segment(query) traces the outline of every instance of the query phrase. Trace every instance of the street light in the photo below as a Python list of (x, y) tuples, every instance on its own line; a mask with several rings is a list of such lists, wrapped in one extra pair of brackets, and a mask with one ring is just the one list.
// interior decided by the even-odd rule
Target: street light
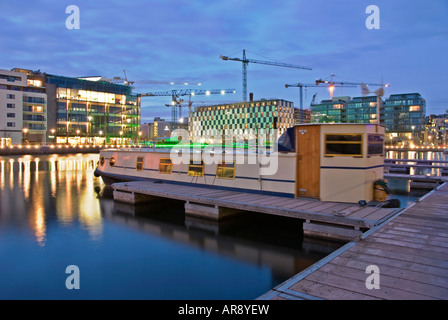
[(27, 143), (27, 136), (28, 128), (24, 128), (23, 131), (24, 135), (23, 133), (23, 143)]
[(123, 135), (123, 131), (121, 131), (119, 132), (120, 136), (120, 143), (123, 144), (122, 135)]
[(56, 143), (56, 139), (55, 135), (54, 135), (56, 130), (55, 129), (51, 129), (50, 131), (53, 137), (53, 143)]

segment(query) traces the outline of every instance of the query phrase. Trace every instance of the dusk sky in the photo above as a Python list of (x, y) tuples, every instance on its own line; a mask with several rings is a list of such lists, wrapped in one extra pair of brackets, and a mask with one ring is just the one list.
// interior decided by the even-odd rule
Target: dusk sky
[[(335, 74), (334, 81), (345, 81), (378, 83), (383, 81), (392, 85), (386, 89), (385, 97), (397, 93), (421, 93), (427, 103), (427, 114), (444, 113), (448, 106), (448, 62), (448, 0), (411, 1), (407, 0), (306, 0), (258, 1), (232, 0), (217, 1), (147, 0), (104, 0), (90, 1), (80, 0), (60, 1), (40, 0), (23, 2), (2, 0), (0, 4), (0, 69), (25, 68), (65, 76), (85, 76), (122, 77), (125, 68), (129, 80), (186, 81), (204, 83), (199, 89), (237, 89), (234, 95), (195, 96), (193, 106), (218, 101), (242, 101), (242, 66), (240, 62), (220, 60), (219, 55), (242, 58), (242, 49), (247, 49), (247, 58), (280, 62), (312, 67), (312, 71), (278, 67), (251, 63), (248, 67), (248, 92), (253, 92), (256, 100), (263, 98), (278, 98), (292, 101), (299, 107), (298, 88), (285, 88), (285, 83), (314, 82), (316, 78), (329, 79), (331, 73)], [(142, 103), (142, 123), (152, 120), (154, 116), (170, 117), (170, 110), (163, 106), (171, 101), (170, 97), (158, 98), (146, 97)], [(368, 5), (377, 5), (380, 10), (380, 30), (368, 30), (364, 22), (370, 15), (365, 12)], [(69, 4), (80, 8), (80, 29), (67, 30), (65, 22), (69, 14), (64, 12)], [(135, 92), (162, 91), (186, 87), (155, 84), (136, 84)], [(317, 92), (317, 101), (330, 98), (328, 90), (320, 88), (308, 88), (305, 94), (305, 107), (309, 107), (312, 96)], [(337, 88), (334, 95), (361, 96), (361, 88)]]

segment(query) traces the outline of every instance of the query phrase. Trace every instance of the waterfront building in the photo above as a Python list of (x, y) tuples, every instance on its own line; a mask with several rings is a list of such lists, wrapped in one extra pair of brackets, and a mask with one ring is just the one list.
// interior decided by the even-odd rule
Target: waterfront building
[[(302, 112), (302, 123), (310, 123), (311, 121), (311, 110), (309, 109), (303, 109)], [(300, 108), (294, 108), (294, 124), (300, 124), (301, 122), (301, 113)]]
[(210, 141), (216, 139), (221, 139), (223, 134), (228, 130), (234, 135), (242, 139), (256, 139), (259, 132), (264, 132), (269, 134), (274, 129), (278, 129), (278, 135), (282, 134), (286, 129), (294, 125), (294, 110), (293, 103), (280, 99), (263, 100), (244, 102), (195, 107), (194, 112), (190, 115), (189, 122), (189, 129), (190, 135), (193, 141)]
[[(425, 130), (426, 114), (426, 102), (419, 93), (410, 93), (408, 94), (393, 94), (383, 102), (381, 100), (380, 111), (380, 123), (386, 127), (386, 140), (390, 142), (398, 142), (413, 139), (418, 143), (422, 139), (424, 140), (423, 134)], [(336, 97), (331, 100), (324, 100), (317, 104), (311, 105), (311, 114), (312, 122), (319, 123), (377, 123), (377, 96), (366, 96), (364, 97)]]
[(170, 121), (166, 121), (166, 120), (159, 117), (155, 117), (152, 123), (146, 123), (141, 125), (142, 138), (146, 140), (150, 140), (152, 141), (156, 140), (167, 139), (170, 137), (172, 129), (179, 129), (177, 128), (188, 130), (188, 123), (182, 118), (182, 122), (180, 122), (175, 125)]
[(0, 70), (0, 112), (5, 117), (0, 117), (0, 135), (2, 139), (1, 145), (25, 143), (111, 144), (128, 144), (139, 140), (140, 124), (140, 97), (132, 92), (132, 87), (125, 85), (121, 85), (103, 81), (101, 77), (93, 77), (79, 78), (58, 76), (20, 68), (15, 68), (10, 71)]
[(334, 97), (330, 100), (322, 100), (320, 103), (311, 105), (311, 122), (316, 123), (341, 123), (346, 122), (346, 114), (347, 102), (350, 101), (350, 97)]
[(387, 99), (385, 101), (383, 105), (383, 114), (382, 118), (387, 131), (398, 137), (410, 137), (415, 134), (425, 130), (426, 116), (426, 102), (419, 93), (409, 93), (407, 94), (393, 94)]
[(47, 132), (47, 99), (46, 90), (44, 86), (43, 79), (30, 73), (23, 69), (14, 69), (10, 71), (4, 70), (0, 70), (0, 115), (0, 134), (3, 146), (9, 144), (34, 143), (45, 143)]
[(130, 86), (116, 84), (104, 81), (99, 77), (75, 78), (52, 75), (46, 74), (46, 85), (52, 88), (53, 95), (49, 99), (49, 109), (54, 110), (56, 117), (52, 122), (52, 126), (56, 131), (56, 143), (66, 143), (75, 144), (79, 143), (110, 144), (128, 144), (138, 140), (140, 129), (140, 97), (133, 93)]
[(448, 135), (448, 114), (447, 113), (443, 114), (426, 116), (426, 125), (425, 131), (423, 134), (423, 140), (426, 142), (432, 142), (437, 145), (441, 144), (443, 145), (447, 145)]
[(366, 96), (364, 97), (355, 97), (348, 101), (346, 107), (346, 117), (345, 122), (350, 123), (377, 123), (377, 96)]

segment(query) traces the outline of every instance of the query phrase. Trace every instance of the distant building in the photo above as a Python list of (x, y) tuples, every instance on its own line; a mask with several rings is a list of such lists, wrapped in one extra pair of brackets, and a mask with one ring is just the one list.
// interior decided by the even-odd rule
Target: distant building
[[(399, 137), (410, 138), (414, 133), (425, 131), (426, 111), (426, 103), (419, 93), (412, 93), (408, 94), (393, 94), (381, 104), (379, 111), (380, 115), (380, 123), (386, 127), (386, 132), (393, 137)], [(343, 123), (377, 123), (377, 96), (353, 97), (336, 97), (331, 100), (324, 100), (317, 104), (311, 105), (311, 114), (312, 122), (317, 122), (324, 123), (328, 122)]]
[[(302, 123), (310, 123), (311, 121), (311, 113), (310, 109), (303, 109), (302, 112)], [(294, 124), (300, 124), (301, 122), (301, 110), (298, 108), (294, 108)]]
[(191, 115), (189, 119), (189, 130), (194, 142), (204, 138), (213, 139), (213, 137), (220, 139), (225, 134), (225, 130), (231, 130), (233, 135), (245, 139), (255, 139), (260, 129), (267, 133), (274, 129), (278, 129), (279, 134), (283, 133), (286, 129), (294, 125), (294, 108), (292, 102), (279, 99), (272, 99), (268, 100), (263, 100), (225, 104), (196, 107)]
[(49, 95), (49, 110), (54, 110), (57, 117), (51, 121), (51, 128), (56, 129), (57, 143), (94, 143), (98, 144), (109, 143), (129, 143), (137, 139), (140, 128), (140, 99), (137, 95), (133, 94), (130, 86), (115, 84), (104, 81), (99, 77), (81, 78), (75, 78), (51, 75), (45, 74), (46, 85), (52, 89)]
[(374, 124), (378, 122), (377, 119), (377, 96), (366, 96), (364, 97), (355, 97), (348, 101), (346, 107), (346, 122), (351, 123), (370, 123)]
[(416, 132), (420, 132), (425, 130), (426, 114), (426, 102), (419, 93), (410, 93), (408, 94), (394, 94), (384, 101), (383, 107), (384, 113), (382, 119), (387, 131), (400, 134)]
[(47, 131), (47, 95), (41, 78), (25, 72), (21, 69), (14, 69), (10, 71), (4, 70), (0, 70), (0, 115), (0, 137), (2, 141), (1, 145), (27, 143), (45, 143)]
[(49, 142), (78, 144), (91, 143), (101, 144), (106, 143), (127, 143), (138, 140), (140, 125), (140, 99), (137, 94), (133, 94), (130, 86), (115, 84), (104, 81), (99, 77), (78, 78), (58, 76), (20, 68), (15, 68), (10, 71), (0, 70), (0, 112), (6, 117), (0, 117), (0, 135), (4, 140), (11, 139), (14, 145), (22, 142), (41, 143)]
[(311, 122), (316, 123), (339, 123), (346, 122), (346, 115), (347, 103), (351, 99), (348, 97), (335, 97), (330, 100), (322, 100), (320, 103), (311, 105)]

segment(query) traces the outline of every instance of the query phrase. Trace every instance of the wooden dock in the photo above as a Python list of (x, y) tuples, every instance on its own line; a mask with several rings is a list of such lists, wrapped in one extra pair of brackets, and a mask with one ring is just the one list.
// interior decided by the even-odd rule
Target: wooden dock
[(290, 198), (245, 192), (221, 190), (211, 186), (207, 188), (169, 183), (158, 183), (150, 181), (135, 181), (111, 184), (114, 191), (114, 200), (133, 204), (152, 201), (161, 198), (166, 198), (185, 201), (185, 214), (216, 220), (246, 211), (303, 219), (303, 230), (306, 235), (348, 241), (361, 236), (365, 231), (378, 225), (396, 213), (399, 209), (372, 207), (363, 207), (353, 204), (330, 202), (324, 202), (312, 199), (298, 198)]
[[(375, 299), (398, 300), (424, 300), (448, 299), (448, 184), (446, 183), (419, 200), (417, 203), (398, 213), (394, 217), (363, 234), (360, 240), (350, 242), (333, 253), (260, 297), (259, 300), (284, 299), (288, 300), (307, 299), (314, 300), (318, 299), (335, 300), (368, 300)], [(370, 283), (370, 273), (365, 272), (370, 265), (378, 266), (377, 280), (378, 288), (368, 289), (366, 283)]]

